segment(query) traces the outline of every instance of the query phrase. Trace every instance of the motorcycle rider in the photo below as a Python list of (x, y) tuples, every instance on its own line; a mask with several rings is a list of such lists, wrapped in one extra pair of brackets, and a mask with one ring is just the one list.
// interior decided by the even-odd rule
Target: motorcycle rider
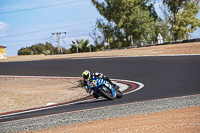
[[(96, 72), (92, 74), (91, 75), (90, 71), (86, 70), (82, 73), (83, 80), (84, 78), (83, 84), (85, 88), (87, 93), (91, 93), (92, 90), (89, 88), (88, 83), (91, 79), (92, 76), (95, 76), (97, 78), (103, 79), (107, 81), (114, 87), (117, 89), (118, 89), (118, 86), (112, 82), (109, 78), (109, 77), (106, 76), (101, 73)], [(93, 92), (93, 96), (96, 98), (100, 97), (99, 96)]]

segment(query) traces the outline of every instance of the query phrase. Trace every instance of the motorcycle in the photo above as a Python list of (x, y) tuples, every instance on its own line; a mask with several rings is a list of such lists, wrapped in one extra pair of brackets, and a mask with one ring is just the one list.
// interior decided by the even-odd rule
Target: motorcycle
[(99, 96), (106, 98), (110, 100), (113, 100), (115, 98), (122, 98), (123, 96), (122, 92), (119, 90), (113, 87), (110, 83), (103, 79), (95, 78), (97, 77), (93, 76), (91, 81), (89, 81), (88, 85), (91, 90), (93, 90), (93, 96), (96, 98), (101, 97)]

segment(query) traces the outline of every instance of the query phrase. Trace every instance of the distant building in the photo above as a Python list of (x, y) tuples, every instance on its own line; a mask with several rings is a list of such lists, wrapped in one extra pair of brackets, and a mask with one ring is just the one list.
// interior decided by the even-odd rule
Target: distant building
[(0, 59), (7, 58), (6, 53), (6, 46), (1, 46), (0, 44)]

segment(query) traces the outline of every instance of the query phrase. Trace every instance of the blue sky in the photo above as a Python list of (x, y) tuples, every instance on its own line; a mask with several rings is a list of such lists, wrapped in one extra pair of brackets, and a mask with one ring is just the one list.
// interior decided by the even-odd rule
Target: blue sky
[[(61, 38), (63, 38), (60, 44), (64, 47), (69, 48), (72, 40), (84, 38), (85, 39), (89, 39), (91, 44), (93, 43), (89, 35), (92, 29), (92, 26), (95, 25), (96, 19), (101, 17), (101, 16), (93, 5), (92, 6), (91, 0), (31, 0), (0, 0), (0, 45), (7, 46), (7, 55), (10, 56), (17, 55), (18, 50), (22, 47), (30, 46), (41, 42), (45, 44), (45, 40), (50, 42), (49, 37), (51, 37), (51, 33), (62, 32), (68, 32), (66, 36), (62, 35)], [(160, 0), (158, 0), (155, 6), (159, 16), (163, 16), (162, 12), (159, 9), (158, 5), (160, 4)], [(51, 6), (51, 7), (41, 8), (32, 10), (28, 10), (17, 12), (16, 11), (41, 7), (45, 7), (46, 6)], [(200, 29), (193, 33), (193, 36), (200, 36)], [(54, 41), (52, 40), (54, 46), (57, 46), (56, 39), (54, 35)], [(58, 6), (52, 6), (50, 5), (56, 5)], [(198, 19), (200, 16), (198, 13)], [(62, 4), (58, 5), (57, 4)]]

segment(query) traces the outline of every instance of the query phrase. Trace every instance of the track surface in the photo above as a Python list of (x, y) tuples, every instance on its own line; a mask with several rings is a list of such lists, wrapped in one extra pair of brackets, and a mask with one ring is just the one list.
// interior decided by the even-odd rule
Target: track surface
[(76, 77), (80, 77), (82, 73), (85, 69), (89, 69), (92, 72), (102, 72), (106, 75), (113, 79), (123, 79), (141, 82), (145, 85), (144, 88), (137, 92), (126, 95), (121, 99), (118, 99), (110, 101), (103, 100), (94, 102), (88, 102), (67, 106), (63, 106), (56, 108), (52, 108), (47, 110), (43, 110), (37, 111), (30, 113), (25, 113), (22, 115), (17, 115), (14, 117), (6, 119), (1, 119), (0, 122), (39, 116), (72, 111), (92, 108), (134, 102), (143, 101), (166, 98), (180, 96), (191, 95), (196, 94), (200, 94), (200, 55), (194, 56), (178, 56), (148, 57), (134, 57), (112, 58), (86, 59), (72, 59), (52, 60), (40, 61), (24, 62), (20, 62), (0, 63), (0, 75), (7, 75), (30, 76), (53, 76)]

